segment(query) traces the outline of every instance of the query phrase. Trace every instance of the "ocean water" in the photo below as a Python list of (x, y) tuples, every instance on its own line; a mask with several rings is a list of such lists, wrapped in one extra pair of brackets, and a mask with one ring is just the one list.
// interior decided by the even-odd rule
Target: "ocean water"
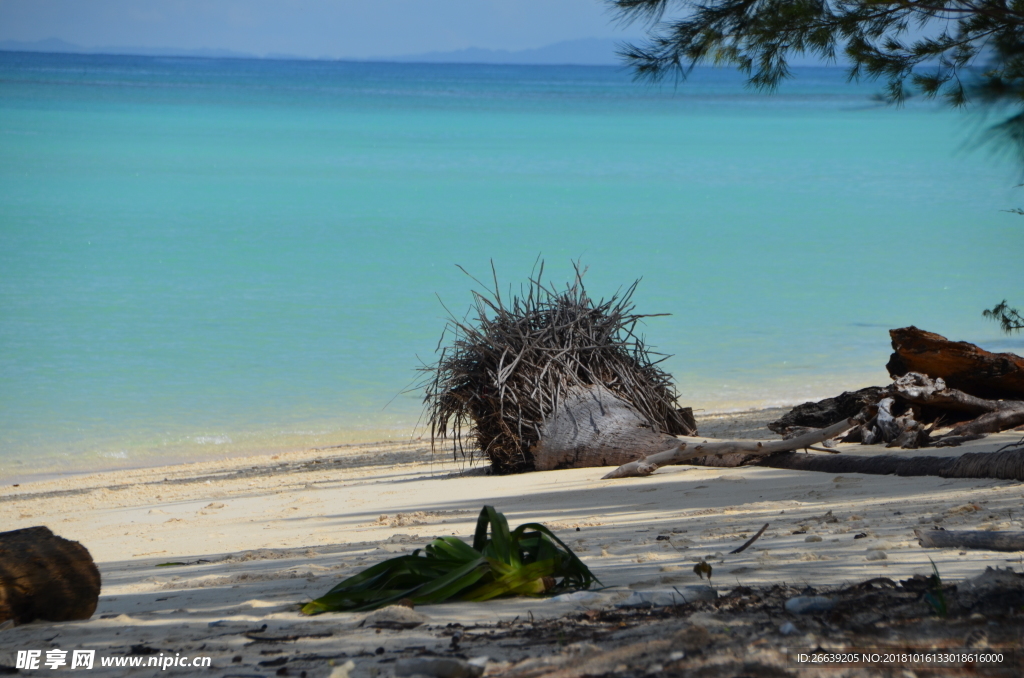
[(492, 260), (503, 287), (519, 288), (539, 256), (546, 260), (546, 279), (561, 286), (580, 260), (592, 295), (606, 297), (642, 277), (635, 299), (638, 312), (672, 314), (647, 321), (643, 334), (668, 360), (685, 404), (711, 411), (787, 404), (887, 380), (888, 328), (913, 325), (996, 349), (1021, 351), (1024, 341), (1003, 337), (979, 312), (1006, 297), (1023, 306), (1024, 218), (1001, 211), (1024, 205), (1016, 167), (974, 147), (979, 119), (920, 102), (899, 110), (876, 103), (873, 84), (848, 84), (838, 69), (805, 69), (775, 97), (749, 91), (732, 70), (703, 70), (679, 87), (636, 84), (623, 69), (181, 59), (0, 53), (0, 479), (18, 478), (423, 435), (416, 367), (432, 360), (448, 308), (463, 314), (476, 286), (456, 265), (487, 281)]

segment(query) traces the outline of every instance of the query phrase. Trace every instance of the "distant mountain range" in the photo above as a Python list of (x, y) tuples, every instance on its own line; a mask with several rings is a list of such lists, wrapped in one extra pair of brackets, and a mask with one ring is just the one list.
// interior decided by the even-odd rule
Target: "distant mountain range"
[[(46, 52), (51, 53), (100, 54), (180, 57), (303, 60), (330, 60), (375, 62), (548, 65), (586, 65), (619, 66), (623, 65), (616, 53), (622, 44), (630, 39), (589, 38), (557, 42), (543, 47), (520, 50), (504, 50), (473, 48), (450, 51), (378, 57), (369, 59), (323, 57), (319, 58), (278, 53), (256, 54), (223, 49), (191, 49), (164, 47), (159, 48), (131, 46), (85, 47), (54, 38), (36, 41), (0, 40), (0, 51)], [(814, 57), (797, 55), (790, 60), (791, 66), (817, 66), (826, 65)], [(840, 66), (846, 62), (840, 59)]]
[[(616, 53), (620, 41), (612, 39), (590, 38), (560, 42), (537, 48), (521, 50), (500, 50), (472, 48), (443, 52), (434, 52), (367, 59), (344, 59), (356, 61), (384, 61), (410, 63), (550, 64), (557, 65), (619, 65)], [(126, 46), (85, 47), (54, 38), (32, 41), (0, 40), (0, 51), (11, 51), (92, 54), (104, 54), (222, 58), (309, 59), (311, 58), (285, 54), (271, 54), (259, 55), (223, 49), (193, 49)]]
[(402, 62), (501, 64), (594, 65), (617, 65), (621, 63), (616, 54), (621, 41), (612, 39), (588, 38), (560, 42), (538, 48), (511, 51), (474, 48), (443, 52), (433, 52), (410, 55), (397, 56), (386, 60)]

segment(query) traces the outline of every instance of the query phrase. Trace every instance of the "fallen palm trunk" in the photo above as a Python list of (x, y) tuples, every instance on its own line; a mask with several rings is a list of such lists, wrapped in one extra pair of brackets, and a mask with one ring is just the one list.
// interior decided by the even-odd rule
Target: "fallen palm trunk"
[(739, 453), (758, 457), (762, 457), (804, 448), (835, 437), (861, 422), (858, 418), (849, 418), (823, 429), (808, 432), (788, 440), (763, 441), (749, 440), (717, 441), (712, 442), (698, 438), (680, 438), (673, 448), (623, 465), (603, 477), (606, 479), (649, 475), (662, 466), (686, 463), (689, 460), (710, 455), (720, 456)]
[(1024, 551), (1024, 532), (966, 531), (926, 530), (914, 530), (915, 534), (919, 540), (922, 547), (929, 548), (957, 548), (1011, 552)]
[(81, 620), (90, 618), (95, 611), (100, 590), (100, 574), (88, 550), (78, 542), (68, 540), (55, 535), (45, 525), (0, 533), (0, 622), (13, 620), (20, 625), (36, 619), (55, 621)]
[(866, 457), (839, 454), (833, 455), (781, 454), (760, 461), (755, 465), (781, 469), (833, 473), (859, 473), (875, 475), (922, 476), (934, 476), (948, 478), (983, 478), (1017, 480), (1024, 480), (1024, 450), (1010, 450), (996, 453), (970, 453), (955, 457), (902, 457), (891, 455), (882, 455)]
[(677, 444), (677, 438), (660, 432), (634, 408), (603, 386), (595, 385), (571, 388), (554, 415), (542, 428), (539, 442), (530, 450), (536, 470), (595, 467), (623, 464), (667, 449)]

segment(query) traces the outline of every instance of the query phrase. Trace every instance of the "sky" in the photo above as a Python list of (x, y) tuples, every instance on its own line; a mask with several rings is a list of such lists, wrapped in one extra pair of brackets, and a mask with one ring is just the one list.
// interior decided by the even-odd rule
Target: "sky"
[(128, 47), (227, 50), (260, 56), (283, 54), (303, 57), (364, 59), (458, 50), (472, 47), (511, 51), (535, 48), (563, 41), (596, 38), (628, 40), (643, 35), (641, 26), (621, 26), (602, 0), (0, 0), (0, 40), (31, 42), (55, 38), (87, 48)]

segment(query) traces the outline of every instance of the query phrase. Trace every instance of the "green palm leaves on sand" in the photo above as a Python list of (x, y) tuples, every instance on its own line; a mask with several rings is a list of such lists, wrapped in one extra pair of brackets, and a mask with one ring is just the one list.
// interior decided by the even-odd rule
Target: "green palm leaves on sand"
[(410, 555), (389, 559), (341, 582), (323, 596), (302, 606), (304, 614), (316, 614), (328, 611), (367, 611), (408, 599), (415, 604), (438, 603), (449, 600), (483, 601), (506, 595), (537, 595), (589, 588), (591, 584), (599, 581), (571, 550), (546, 527), (537, 523), (527, 523), (510, 532), (506, 517), (490, 506), (485, 506), (480, 514), (472, 547), (456, 537), (441, 537)]

